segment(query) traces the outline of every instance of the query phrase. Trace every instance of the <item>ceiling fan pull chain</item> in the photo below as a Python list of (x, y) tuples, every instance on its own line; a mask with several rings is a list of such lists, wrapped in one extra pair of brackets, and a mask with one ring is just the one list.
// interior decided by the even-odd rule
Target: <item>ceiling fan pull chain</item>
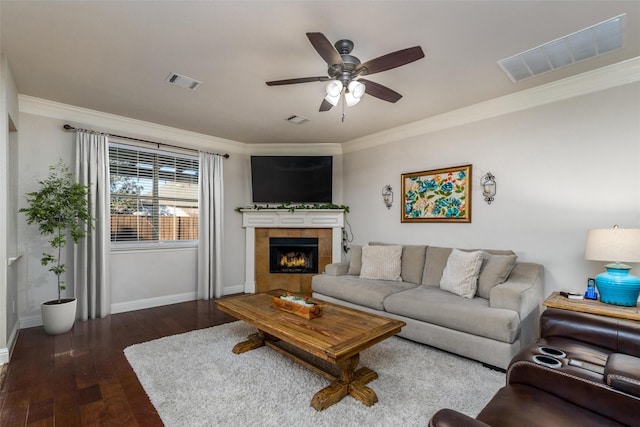
[(344, 96), (342, 96), (342, 117), (341, 121), (344, 122), (345, 120), (345, 101), (346, 103)]

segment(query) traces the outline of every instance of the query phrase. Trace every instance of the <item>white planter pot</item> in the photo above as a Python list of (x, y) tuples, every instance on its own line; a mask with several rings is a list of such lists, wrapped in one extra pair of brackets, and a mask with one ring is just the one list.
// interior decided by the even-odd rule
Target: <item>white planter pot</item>
[(76, 315), (77, 299), (73, 298), (74, 299), (62, 299), (60, 304), (55, 300), (46, 302), (41, 305), (42, 319), (45, 332), (50, 335), (56, 335), (65, 333), (71, 330), (75, 321)]

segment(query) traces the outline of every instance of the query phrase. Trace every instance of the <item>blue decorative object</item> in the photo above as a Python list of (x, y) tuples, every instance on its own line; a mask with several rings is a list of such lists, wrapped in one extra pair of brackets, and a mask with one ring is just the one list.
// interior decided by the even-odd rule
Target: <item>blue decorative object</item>
[(629, 274), (630, 267), (624, 264), (617, 264), (610, 264), (604, 265), (608, 272), (600, 273), (595, 279), (597, 288), (600, 293), (600, 301), (604, 303), (623, 306), (636, 306), (638, 298), (640, 294), (640, 278)]

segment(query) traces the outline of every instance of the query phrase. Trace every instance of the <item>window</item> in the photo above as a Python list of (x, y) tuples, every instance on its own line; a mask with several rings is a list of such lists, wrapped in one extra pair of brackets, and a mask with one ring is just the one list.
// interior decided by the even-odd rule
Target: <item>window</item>
[(109, 149), (111, 208), (111, 243), (127, 243), (150, 244), (163, 242), (194, 241), (198, 239), (198, 158), (166, 151), (152, 150), (131, 146), (111, 143)]

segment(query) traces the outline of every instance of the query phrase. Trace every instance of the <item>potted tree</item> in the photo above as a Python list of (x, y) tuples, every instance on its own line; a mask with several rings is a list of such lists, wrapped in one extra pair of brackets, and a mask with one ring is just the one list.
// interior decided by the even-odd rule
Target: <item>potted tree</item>
[(62, 261), (62, 252), (70, 238), (76, 243), (87, 235), (88, 230), (93, 227), (94, 218), (91, 216), (87, 196), (90, 187), (79, 184), (67, 165), (61, 161), (50, 167), (48, 177), (39, 183), (39, 190), (25, 194), (28, 206), (18, 211), (26, 215), (27, 224), (37, 224), (41, 235), (49, 237), (49, 243), (52, 249), (52, 253), (43, 253), (41, 260), (42, 266), (50, 266), (49, 270), (57, 277), (57, 299), (45, 302), (41, 305), (43, 324), (46, 333), (52, 335), (65, 333), (71, 330), (75, 321), (77, 301), (75, 298), (62, 298), (62, 292), (65, 288), (64, 275), (66, 271), (66, 266)]

